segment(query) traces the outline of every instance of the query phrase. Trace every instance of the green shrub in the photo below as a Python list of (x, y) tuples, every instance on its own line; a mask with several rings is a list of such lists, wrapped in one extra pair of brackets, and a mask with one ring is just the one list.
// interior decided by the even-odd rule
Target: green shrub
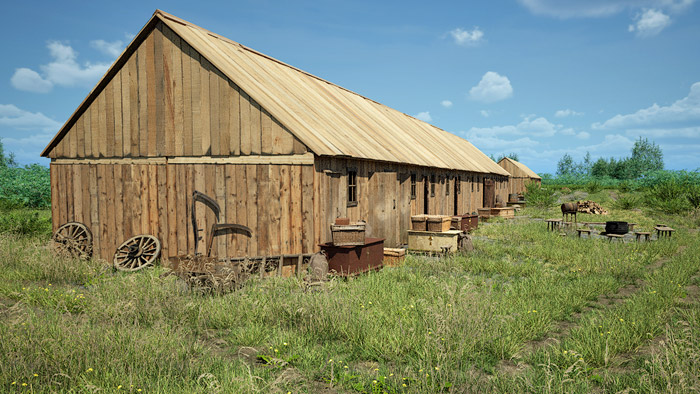
[(45, 208), (50, 206), (51, 199), (50, 178), (49, 168), (37, 164), (33, 164), (22, 167), (0, 167), (0, 199), (3, 205), (12, 207)]
[(639, 198), (631, 195), (627, 195), (621, 197), (613, 204), (615, 208), (619, 209), (628, 210), (633, 209), (638, 207), (640, 202)]
[(651, 187), (647, 190), (645, 202), (652, 208), (659, 210), (666, 213), (675, 214), (686, 212), (692, 209), (691, 204), (687, 196), (692, 186), (674, 178), (670, 178)]
[(590, 193), (592, 194), (598, 192), (601, 188), (602, 185), (597, 181), (595, 180), (592, 181), (586, 184), (586, 190)]
[(46, 217), (40, 217), (39, 212), (27, 210), (13, 210), (0, 213), (0, 233), (9, 233), (21, 235), (26, 235), (39, 236), (51, 234), (51, 219)]
[(526, 186), (527, 190), (525, 193), (525, 198), (529, 205), (537, 207), (547, 208), (553, 206), (556, 200), (555, 192), (549, 187), (544, 187), (536, 183), (532, 183)]
[(620, 192), (627, 193), (634, 190), (634, 186), (633, 182), (629, 181), (623, 181), (618, 185), (618, 189)]
[(686, 198), (694, 210), (698, 210), (700, 207), (700, 185), (696, 184), (691, 184), (693, 185), (688, 185), (686, 192)]

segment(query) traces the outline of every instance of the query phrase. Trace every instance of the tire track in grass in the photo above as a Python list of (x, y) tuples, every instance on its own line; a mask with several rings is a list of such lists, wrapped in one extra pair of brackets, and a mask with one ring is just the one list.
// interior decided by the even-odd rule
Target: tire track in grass
[[(651, 355), (659, 350), (666, 339), (665, 334), (661, 334), (640, 347), (634, 353), (628, 352), (619, 354), (611, 360), (611, 364), (621, 366), (618, 368), (611, 368), (612, 372), (623, 373), (627, 373), (635, 371), (637, 369), (626, 366), (637, 356)], [(676, 301), (678, 308), (691, 308), (700, 302), (700, 287), (694, 283), (700, 279), (700, 274), (698, 273), (689, 278), (690, 284), (685, 286), (685, 295), (680, 298)]]
[[(639, 278), (634, 283), (623, 286), (618, 291), (612, 294), (602, 294), (590, 305), (585, 307), (579, 312), (571, 314), (573, 321), (561, 320), (554, 322), (555, 327), (547, 333), (545, 339), (532, 340), (525, 343), (522, 350), (518, 352), (515, 360), (501, 360), (495, 369), (498, 371), (510, 375), (520, 372), (529, 367), (528, 363), (524, 361), (537, 351), (547, 346), (555, 346), (561, 342), (561, 339), (567, 337), (571, 331), (579, 327), (583, 316), (588, 313), (594, 310), (602, 311), (614, 308), (622, 304), (628, 299), (638, 292), (646, 285), (646, 280)], [(675, 258), (686, 250), (687, 246), (681, 244), (673, 255), (660, 258), (647, 266), (651, 275), (660, 269), (668, 262)]]
[(533, 365), (545, 362), (563, 369), (569, 368), (575, 364), (587, 368), (604, 368), (608, 370), (620, 365), (613, 363), (620, 354), (635, 353), (643, 346), (659, 335), (680, 300), (686, 294), (686, 286), (692, 286), (691, 278), (697, 277), (700, 267), (700, 258), (692, 249), (675, 255), (669, 262), (649, 276), (642, 291), (636, 292), (623, 303), (584, 317), (579, 321), (577, 327), (569, 331), (569, 336), (547, 349), (540, 349), (535, 353), (531, 354), (528, 361)]

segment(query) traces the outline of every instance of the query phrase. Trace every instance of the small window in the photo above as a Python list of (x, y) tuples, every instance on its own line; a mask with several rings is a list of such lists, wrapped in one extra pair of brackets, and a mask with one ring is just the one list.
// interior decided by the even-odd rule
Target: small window
[(477, 183), (476, 181), (477, 190), (475, 191), (479, 192), (480, 190), (480, 186), (481, 178), (477, 176)]
[(455, 189), (456, 187), (456, 192), (457, 194), (461, 194), (461, 176), (458, 176), (457, 179)]
[(411, 199), (416, 199), (416, 174), (414, 173), (413, 172), (410, 176), (410, 185)]
[(432, 197), (436, 196), (435, 195), (435, 189), (436, 177), (435, 175), (431, 175), (430, 178), (431, 196)]
[(347, 176), (348, 195), (347, 202), (347, 206), (357, 206), (357, 171), (354, 169), (348, 169)]
[(445, 195), (449, 195), (450, 193), (449, 181), (449, 177), (446, 177), (445, 186)]
[(471, 176), (471, 192), (474, 192), (474, 186), (475, 180), (474, 176)]

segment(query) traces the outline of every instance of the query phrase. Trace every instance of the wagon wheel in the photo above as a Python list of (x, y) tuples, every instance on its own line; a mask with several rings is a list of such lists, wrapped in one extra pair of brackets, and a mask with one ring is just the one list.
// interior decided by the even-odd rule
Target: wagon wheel
[(152, 265), (155, 260), (158, 256), (161, 250), (161, 245), (159, 241), (156, 237), (149, 235), (138, 235), (129, 239), (119, 246), (114, 256), (114, 265), (116, 269), (130, 272), (137, 271), (147, 266)]
[(90, 231), (84, 224), (77, 222), (69, 222), (59, 227), (52, 237), (54, 249), (60, 255), (76, 258), (78, 257), (88, 259), (92, 256), (92, 235)]

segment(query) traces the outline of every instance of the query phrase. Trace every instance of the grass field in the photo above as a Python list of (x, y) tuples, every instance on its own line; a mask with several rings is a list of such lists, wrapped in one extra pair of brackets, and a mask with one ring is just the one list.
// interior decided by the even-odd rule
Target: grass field
[(566, 392), (638, 392), (683, 393), (700, 391), (700, 237), (695, 216), (661, 216), (640, 211), (611, 209), (611, 215), (596, 220), (626, 219), (647, 230), (660, 221), (678, 229), (671, 239), (636, 244), (583, 239), (547, 232), (545, 224), (533, 218), (559, 217), (558, 208), (547, 210), (527, 208), (514, 220), (481, 225), (475, 234), (475, 253), (439, 259), (409, 256), (404, 265), (348, 280), (332, 280), (322, 287), (309, 288), (293, 277), (249, 281), (242, 290), (222, 296), (197, 295), (160, 268), (130, 274), (116, 273), (98, 262), (59, 259), (50, 255), (47, 234), (32, 236), (0, 234), (0, 392), (284, 393), (309, 393)]

